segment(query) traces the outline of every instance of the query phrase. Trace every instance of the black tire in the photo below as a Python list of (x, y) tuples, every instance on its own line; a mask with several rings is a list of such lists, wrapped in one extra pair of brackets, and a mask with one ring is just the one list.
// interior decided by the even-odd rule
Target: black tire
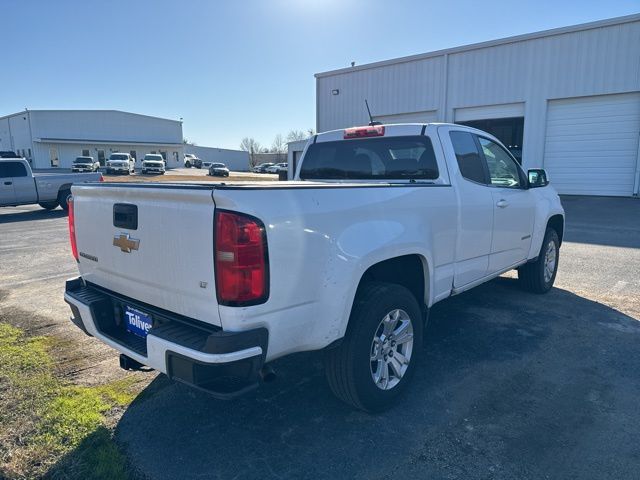
[(191, 168), (191, 164), (188, 160), (186, 163), (185, 161), (185, 167), (187, 168)]
[[(359, 409), (369, 412), (380, 412), (393, 406), (409, 384), (422, 349), (423, 320), (421, 310), (416, 299), (408, 289), (399, 285), (379, 282), (371, 282), (363, 285), (358, 290), (351, 313), (346, 334), (342, 342), (337, 347), (326, 349), (324, 359), (325, 371), (330, 388), (339, 399)], [(406, 313), (413, 329), (413, 344), (407, 368), (395, 386), (385, 390), (377, 384), (373, 377), (373, 364), (371, 357), (374, 338), (380, 331), (382, 319), (391, 312), (399, 309)]]
[(50, 202), (45, 202), (39, 203), (39, 207), (40, 206), (44, 209), (48, 210), (52, 210), (56, 208), (59, 204), (58, 201), (52, 201)]
[(58, 202), (60, 206), (64, 211), (68, 211), (68, 199), (70, 195), (71, 197), (71, 193), (70, 189), (64, 189), (66, 190), (61, 190), (58, 195)]
[[(559, 238), (557, 232), (552, 228), (548, 227), (537, 259), (535, 262), (528, 263), (518, 268), (518, 277), (521, 287), (530, 292), (540, 294), (548, 292), (552, 287), (554, 283), (559, 263)], [(555, 262), (553, 267), (552, 276), (547, 274), (545, 279), (545, 272), (548, 260), (547, 255), (552, 243), (555, 254)]]

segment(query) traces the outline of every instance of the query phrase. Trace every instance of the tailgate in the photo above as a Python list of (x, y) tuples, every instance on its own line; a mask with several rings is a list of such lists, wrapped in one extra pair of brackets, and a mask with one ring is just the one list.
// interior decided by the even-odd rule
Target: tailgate
[(86, 186), (78, 185), (73, 187), (76, 234), (79, 256), (79, 268), (83, 278), (87, 281), (139, 301), (212, 324), (220, 325), (214, 278), (213, 242), (214, 206), (211, 187), (170, 185), (117, 185)]

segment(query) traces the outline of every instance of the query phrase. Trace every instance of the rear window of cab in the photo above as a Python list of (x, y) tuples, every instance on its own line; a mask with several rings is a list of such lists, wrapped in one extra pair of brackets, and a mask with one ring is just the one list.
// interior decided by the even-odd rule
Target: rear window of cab
[(401, 137), (387, 137), (367, 138), (315, 143), (308, 147), (301, 167), (300, 178), (305, 180), (318, 179), (381, 180), (393, 180), (412, 179), (435, 180), (440, 176), (432, 143), (428, 136), (403, 136)]

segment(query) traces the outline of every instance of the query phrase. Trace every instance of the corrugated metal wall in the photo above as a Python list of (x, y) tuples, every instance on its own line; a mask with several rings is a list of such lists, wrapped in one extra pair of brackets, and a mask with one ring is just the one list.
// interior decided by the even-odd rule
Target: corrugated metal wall
[(35, 110), (30, 112), (33, 139), (42, 138), (96, 140), (126, 142), (124, 141), (175, 144), (181, 144), (183, 139), (181, 122), (172, 120), (118, 111), (94, 111), (90, 110), (48, 111)]
[(199, 158), (205, 161), (212, 162), (220, 162), (225, 164), (232, 171), (249, 171), (249, 156), (248, 152), (237, 150), (223, 149), (212, 147), (185, 145), (183, 149), (185, 154), (189, 153), (194, 154)]
[[(542, 166), (544, 153), (547, 103), (551, 99), (640, 91), (640, 16), (632, 16), (610, 25), (516, 41), (508, 43), (441, 54), (428, 58), (421, 58), (371, 67), (365, 66), (317, 75), (317, 131), (324, 131), (368, 123), (364, 100), (368, 99), (374, 115), (394, 115), (435, 109), (439, 121), (453, 121), (455, 109), (524, 102), (525, 113), (523, 162), (526, 167)], [(339, 95), (331, 94), (337, 88)]]

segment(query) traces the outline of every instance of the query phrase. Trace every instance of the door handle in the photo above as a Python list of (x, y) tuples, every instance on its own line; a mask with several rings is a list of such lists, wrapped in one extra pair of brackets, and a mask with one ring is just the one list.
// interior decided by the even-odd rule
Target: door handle
[(495, 204), (500, 208), (506, 208), (509, 204), (505, 199), (501, 199)]
[(6, 181), (5, 180), (4, 185), (12, 185), (12, 182), (10, 181)]

